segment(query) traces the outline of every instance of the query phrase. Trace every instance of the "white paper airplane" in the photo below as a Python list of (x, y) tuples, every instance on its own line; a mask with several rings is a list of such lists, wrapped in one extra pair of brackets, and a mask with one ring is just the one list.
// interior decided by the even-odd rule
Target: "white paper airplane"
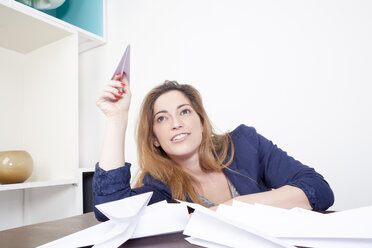
[(186, 206), (181, 204), (171, 203), (164, 201), (147, 206), (153, 192), (149, 192), (120, 200), (102, 204), (96, 206), (99, 210), (109, 218), (109, 220), (91, 227), (38, 247), (38, 248), (81, 247), (94, 245), (93, 248), (112, 247), (118, 247), (129, 239), (183, 231), (189, 219), (189, 214)]

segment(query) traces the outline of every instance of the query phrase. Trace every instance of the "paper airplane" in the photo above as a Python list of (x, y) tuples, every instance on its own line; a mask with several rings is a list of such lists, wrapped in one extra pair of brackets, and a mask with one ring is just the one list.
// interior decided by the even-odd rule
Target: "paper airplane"
[(37, 248), (81, 247), (94, 245), (93, 248), (112, 247), (118, 247), (129, 239), (183, 231), (189, 219), (189, 214), (187, 209), (184, 205), (172, 203), (169, 204), (165, 201), (160, 202), (147, 206), (153, 192), (149, 192), (120, 200), (102, 204), (96, 206), (99, 210), (109, 218), (109, 220), (91, 227), (46, 244)]
[(120, 74), (121, 78), (122, 77), (124, 72), (125, 72), (127, 78), (129, 83), (130, 83), (130, 45), (128, 45), (113, 75), (111, 79), (113, 79), (115, 75)]

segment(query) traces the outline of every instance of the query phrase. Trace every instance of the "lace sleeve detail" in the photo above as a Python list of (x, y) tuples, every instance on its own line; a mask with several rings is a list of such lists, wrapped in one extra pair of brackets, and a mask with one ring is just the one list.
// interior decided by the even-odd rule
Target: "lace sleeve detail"
[(102, 196), (109, 195), (121, 190), (128, 188), (130, 191), (130, 180), (131, 176), (130, 171), (131, 164), (125, 162), (125, 166), (119, 167), (119, 168), (107, 171), (101, 169), (97, 162), (95, 170), (93, 181), (93, 191), (95, 195)]
[(300, 180), (296, 180), (287, 184), (293, 186), (300, 188), (306, 195), (308, 199), (313, 210), (319, 210), (317, 196), (316, 198), (316, 193), (315, 189), (304, 182)]

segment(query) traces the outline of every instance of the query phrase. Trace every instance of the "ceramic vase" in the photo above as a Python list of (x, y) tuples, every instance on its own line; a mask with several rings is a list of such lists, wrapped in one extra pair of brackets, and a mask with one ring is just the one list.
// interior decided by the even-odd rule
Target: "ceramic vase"
[(48, 10), (55, 9), (61, 6), (65, 1), (66, 0), (16, 0), (34, 8), (44, 10)]
[(28, 179), (31, 175), (34, 167), (33, 160), (30, 154), (25, 151), (20, 150), (16, 151), (0, 151), (0, 183), (4, 184), (15, 183), (21, 183)]

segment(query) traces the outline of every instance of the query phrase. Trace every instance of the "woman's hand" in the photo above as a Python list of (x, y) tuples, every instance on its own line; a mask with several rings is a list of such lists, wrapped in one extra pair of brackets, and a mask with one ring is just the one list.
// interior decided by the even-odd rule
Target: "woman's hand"
[(131, 98), (131, 94), (127, 78), (125, 73), (121, 79), (120, 75), (115, 75), (113, 79), (108, 82), (104, 87), (96, 100), (96, 104), (102, 111), (107, 117), (114, 117), (122, 115), (128, 113), (130, 105)]

